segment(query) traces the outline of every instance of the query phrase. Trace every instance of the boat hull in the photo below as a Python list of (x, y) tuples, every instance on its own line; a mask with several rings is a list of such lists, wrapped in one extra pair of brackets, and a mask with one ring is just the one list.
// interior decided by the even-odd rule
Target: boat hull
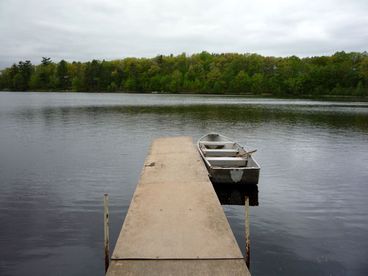
[(215, 169), (208, 166), (207, 167), (211, 181), (216, 184), (258, 184), (259, 178), (259, 174), (260, 170), (259, 168), (237, 169), (226, 169), (228, 168)]

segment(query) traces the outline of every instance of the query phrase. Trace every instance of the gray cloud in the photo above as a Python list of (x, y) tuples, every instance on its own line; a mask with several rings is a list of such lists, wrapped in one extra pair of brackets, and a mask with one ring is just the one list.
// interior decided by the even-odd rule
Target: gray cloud
[(42, 56), (50, 57), (56, 61), (63, 59), (69, 60), (114, 59), (130, 56), (147, 57), (163, 54), (193, 53), (205, 50), (212, 52), (255, 52), (260, 54), (281, 56), (292, 55), (304, 56), (330, 54), (338, 50), (353, 51), (367, 51), (368, 31), (368, 1), (358, 0), (343, 1), (339, 0), (312, 1), (308, 0), (259, 0), (255, 1), (245, 0), (210, 1), (206, 0), (182, 0), (178, 1), (162, 0), (65, 0), (61, 1), (41, 0), (0, 0), (0, 69), (20, 60), (30, 59), (34, 63), (39, 63)]

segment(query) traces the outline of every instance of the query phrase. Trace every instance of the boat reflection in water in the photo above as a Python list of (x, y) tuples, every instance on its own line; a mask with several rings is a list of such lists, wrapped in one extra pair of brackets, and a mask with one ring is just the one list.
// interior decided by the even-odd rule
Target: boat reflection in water
[(213, 186), (218, 197), (222, 205), (245, 205), (245, 198), (248, 197), (249, 199), (249, 206), (259, 206), (258, 195), (258, 185), (229, 185), (219, 184), (213, 183)]

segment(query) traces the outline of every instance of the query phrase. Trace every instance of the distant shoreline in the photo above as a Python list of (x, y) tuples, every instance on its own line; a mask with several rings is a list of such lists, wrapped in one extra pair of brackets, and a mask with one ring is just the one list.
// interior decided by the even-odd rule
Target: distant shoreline
[(184, 92), (180, 93), (162, 92), (158, 92), (154, 91), (150, 92), (119, 91), (112, 92), (110, 91), (98, 91), (94, 92), (86, 91), (45, 91), (43, 90), (21, 91), (1, 90), (0, 92), (11, 93), (25, 93), (23, 94), (32, 93), (58, 93), (62, 94), (64, 93), (77, 94), (81, 93), (86, 94), (123, 94), (146, 95), (168, 95), (172, 96), (176, 95), (197, 96), (223, 97), (255, 98), (272, 99), (283, 99), (306, 100), (324, 100), (339, 101), (368, 102), (368, 97), (351, 96), (333, 95), (322, 95), (318, 96), (312, 95), (304, 95), (303, 97), (297, 96), (277, 96), (270, 94), (262, 94), (258, 95), (250, 94), (231, 94), (209, 93), (190, 93)]

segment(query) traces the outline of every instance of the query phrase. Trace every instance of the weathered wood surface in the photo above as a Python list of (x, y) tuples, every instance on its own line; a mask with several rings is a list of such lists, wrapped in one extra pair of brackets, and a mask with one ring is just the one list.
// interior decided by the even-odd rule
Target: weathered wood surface
[[(154, 141), (149, 154), (145, 162), (140, 181), (135, 192), (112, 256), (112, 262), (108, 271), (108, 275), (144, 275), (144, 271), (152, 275), (247, 275), (248, 271), (242, 255), (211, 183), (208, 178), (207, 171), (190, 137), (176, 137), (174, 138), (161, 138)], [(235, 273), (225, 273), (226, 271)]]

